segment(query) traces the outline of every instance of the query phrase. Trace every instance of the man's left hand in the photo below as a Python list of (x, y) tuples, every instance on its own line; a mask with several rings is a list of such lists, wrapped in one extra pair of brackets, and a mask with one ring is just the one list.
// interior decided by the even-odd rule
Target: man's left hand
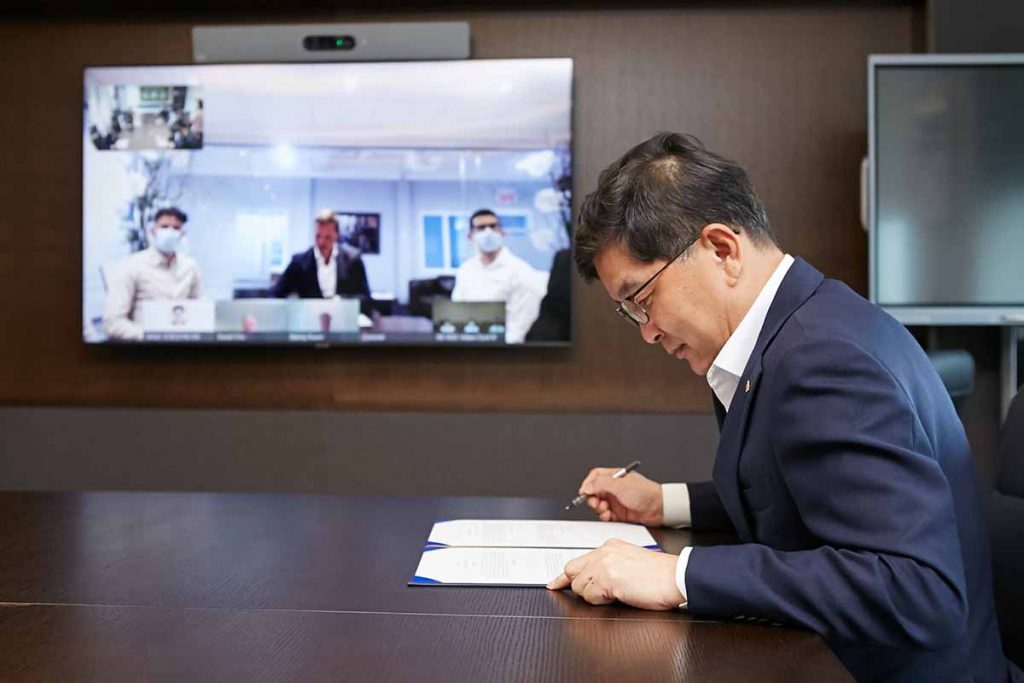
[(643, 609), (666, 610), (677, 608), (684, 600), (675, 582), (675, 575), (678, 556), (650, 550), (613, 538), (599, 548), (571, 561), (565, 566), (563, 573), (548, 584), (547, 589), (560, 590), (571, 586), (572, 591), (591, 604), (600, 605), (617, 601)]

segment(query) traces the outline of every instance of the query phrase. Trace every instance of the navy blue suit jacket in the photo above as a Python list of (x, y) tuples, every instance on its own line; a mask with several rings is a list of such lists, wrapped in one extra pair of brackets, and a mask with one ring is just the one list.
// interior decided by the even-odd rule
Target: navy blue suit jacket
[[(295, 254), (284, 272), (271, 289), (272, 296), (284, 298), (294, 293), (301, 298), (323, 298), (319, 283), (316, 258), (314, 254), (315, 246), (305, 251)], [(364, 264), (359, 256), (352, 256), (340, 245), (337, 251), (337, 285), (336, 294), (340, 296), (358, 296), (369, 297), (369, 288)]]
[(740, 535), (741, 545), (693, 548), (685, 574), (689, 610), (695, 615), (725, 618), (744, 616), (801, 626), (819, 633), (858, 680), (1005, 680), (1008, 672), (998, 633), (992, 596), (990, 557), (984, 509), (965, 433), (945, 389), (921, 348), (901, 324), (839, 282), (828, 279), (800, 258), (795, 261), (781, 284), (727, 414), (718, 407), (721, 431), (712, 482), (689, 486), (694, 529), (730, 528)]

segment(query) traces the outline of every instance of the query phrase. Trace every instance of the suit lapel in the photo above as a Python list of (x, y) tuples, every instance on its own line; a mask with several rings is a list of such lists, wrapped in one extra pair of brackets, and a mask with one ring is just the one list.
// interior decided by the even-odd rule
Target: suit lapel
[(315, 292), (315, 298), (323, 298), (323, 294), (319, 282), (318, 268), (315, 251), (316, 247), (314, 246), (307, 252), (308, 256), (306, 264), (309, 280), (313, 286), (313, 292)]
[[(756, 397), (762, 370), (762, 357), (766, 349), (784, 323), (813, 293), (823, 280), (822, 274), (802, 259), (797, 258), (785, 276), (770, 307), (759, 335), (724, 420), (720, 420), (720, 439), (713, 471), (713, 479), (720, 498), (742, 541), (751, 542), (753, 537), (740, 493), (739, 478), (739, 462), (753, 403)], [(716, 399), (716, 415), (719, 406)]]
[(724, 407), (712, 390), (713, 404), (720, 434), (722, 430), (727, 413)]
[[(738, 470), (739, 458), (746, 432), (751, 398), (756, 388), (756, 382), (760, 375), (760, 360), (758, 357), (756, 365), (753, 369), (749, 361), (721, 428), (719, 444), (714, 465), (713, 478), (721, 500), (740, 537), (741, 541), (749, 543), (752, 539), (752, 533), (742, 504), (738, 479)], [(752, 354), (751, 361), (755, 359)]]

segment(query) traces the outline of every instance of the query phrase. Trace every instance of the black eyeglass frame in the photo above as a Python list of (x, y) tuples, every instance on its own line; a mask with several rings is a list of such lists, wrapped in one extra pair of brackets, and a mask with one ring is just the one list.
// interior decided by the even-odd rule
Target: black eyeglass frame
[(688, 244), (677, 254), (660, 268), (631, 294), (620, 301), (616, 309), (617, 313), (631, 322), (638, 327), (641, 327), (649, 322), (650, 318), (649, 314), (643, 306), (634, 299), (659, 277), (666, 269), (680, 258), (697, 240)]
[(488, 228), (494, 230), (502, 229), (501, 221), (496, 221), (492, 223), (487, 223), (476, 225), (470, 225), (470, 232), (476, 232), (481, 231)]

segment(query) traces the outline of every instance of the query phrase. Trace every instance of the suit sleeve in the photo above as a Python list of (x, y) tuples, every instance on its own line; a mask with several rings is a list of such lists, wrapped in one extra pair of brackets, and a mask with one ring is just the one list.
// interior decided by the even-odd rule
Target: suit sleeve
[(456, 302), (468, 300), (469, 295), (466, 289), (465, 278), (460, 276), (464, 273), (464, 269), (460, 266), (458, 270), (456, 271), (454, 285), (450, 297), (451, 301)]
[(295, 289), (295, 281), (298, 275), (298, 265), (297, 260), (293, 258), (283, 273), (271, 288), (271, 293), (273, 297), (280, 298), (284, 298), (290, 295)]
[(747, 614), (800, 625), (833, 640), (932, 650), (950, 645), (965, 629), (967, 609), (965, 581), (951, 492), (909, 399), (900, 385), (874, 357), (850, 343), (808, 341), (789, 350), (770, 374), (766, 367), (759, 404), (770, 411), (774, 429), (771, 446), (784, 482), (807, 529), (822, 541), (819, 548), (788, 552), (757, 544), (694, 548), (685, 574), (691, 612), (721, 618)]
[(190, 288), (188, 296), (189, 299), (199, 299), (202, 295), (202, 278), (201, 271), (197, 264), (194, 269), (194, 276)]
[(736, 533), (735, 528), (730, 520), (712, 481), (687, 483), (690, 501), (691, 526), (696, 531), (710, 531)]
[(109, 338), (121, 340), (141, 340), (145, 336), (142, 327), (129, 318), (133, 308), (136, 291), (135, 279), (130, 272), (120, 268), (111, 268), (106, 275), (108, 288), (104, 314), (104, 322), (105, 330)]
[(364, 263), (360, 257), (356, 257), (351, 264), (348, 273), (348, 281), (351, 288), (351, 293), (368, 297), (371, 295)]

